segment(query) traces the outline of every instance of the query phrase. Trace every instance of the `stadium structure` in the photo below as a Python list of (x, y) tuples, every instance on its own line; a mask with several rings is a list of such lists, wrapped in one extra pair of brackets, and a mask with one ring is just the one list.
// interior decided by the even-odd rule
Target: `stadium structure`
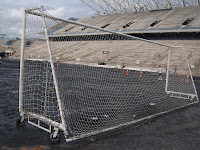
[[(79, 18), (76, 22), (84, 23), (116, 32), (124, 33), (130, 35), (160, 42), (164, 44), (184, 46), (188, 57), (189, 64), (193, 65), (195, 68), (191, 68), (194, 75), (200, 75), (200, 64), (198, 48), (199, 46), (199, 34), (200, 28), (199, 4), (197, 0), (189, 1), (178, 1), (171, 3), (173, 9), (165, 7), (161, 7), (159, 4), (159, 9), (148, 10), (128, 12), (111, 14), (111, 13), (105, 15), (88, 17), (86, 18)], [(10, 58), (20, 58), (20, 50), (21, 40), (7, 40), (1, 37), (0, 42), (0, 52), (5, 52), (5, 50), (12, 50), (16, 53)], [(57, 31), (64, 35), (67, 34), (76, 34), (77, 36), (84, 33), (86, 35), (95, 33), (84, 27), (75, 28), (70, 26), (59, 26)], [(41, 46), (45, 44), (45, 42), (32, 39), (27, 40), (27, 46), (31, 45), (29, 48), (36, 46)], [(38, 57), (44, 57), (42, 53), (40, 56), (40, 50), (36, 48), (34, 51), (30, 52), (30, 55), (38, 55)], [(141, 7), (143, 4), (138, 2), (134, 5), (140, 4)], [(154, 54), (159, 55), (157, 49)], [(98, 32), (98, 35), (102, 35), (102, 32)], [(166, 2), (161, 4), (166, 4), (171, 1)], [(91, 58), (94, 57), (91, 52)], [(143, 59), (149, 59), (144, 56)], [(116, 60), (120, 55), (116, 56)], [(90, 59), (88, 55), (88, 59)]]
[[(19, 108), (21, 117), (17, 120), (17, 124), (23, 124), (27, 117), (29, 123), (50, 133), (50, 137), (52, 141), (58, 141), (59, 137), (58, 130), (63, 131), (66, 141), (70, 141), (97, 135), (103, 132), (113, 131), (132, 124), (194, 104), (199, 102), (199, 100), (193, 79), (192, 74), (199, 76), (200, 60), (199, 54), (200, 24), (200, 10), (199, 1), (182, 1), (182, 3), (166, 3), (155, 3), (159, 1), (144, 1), (133, 1), (135, 5), (139, 9), (131, 11), (118, 11), (114, 13), (113, 10), (105, 14), (103, 11), (98, 10), (98, 16), (94, 16), (85, 18), (81, 18), (75, 21), (61, 19), (50, 15), (43, 7), (25, 10), (23, 24), (23, 37), (12, 43), (16, 52), (10, 57), (15, 58), (21, 58), (20, 71)], [(127, 10), (129, 5), (125, 5), (128, 1), (119, 1), (100, 1), (108, 3), (107, 7), (119, 4), (124, 5), (123, 10)], [(160, 79), (157, 71), (160, 65), (162, 68), (162, 74)], [(21, 55), (19, 49), (21, 41)], [(98, 3), (94, 0), (89, 2)], [(148, 4), (149, 7), (143, 7)], [(14, 46), (16, 43), (16, 50)]]
[(81, 1), (92, 9), (95, 10), (97, 15), (108, 14), (122, 13), (129, 12), (134, 12), (146, 10), (154, 10), (169, 9), (173, 9), (179, 7), (183, 7), (195, 5), (200, 5), (200, 1), (198, 0), (156, 0), (81, 0)]

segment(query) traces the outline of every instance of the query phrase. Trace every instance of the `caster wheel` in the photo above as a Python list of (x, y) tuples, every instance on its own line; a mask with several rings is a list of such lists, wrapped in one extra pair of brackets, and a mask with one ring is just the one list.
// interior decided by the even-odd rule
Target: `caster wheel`
[(18, 119), (17, 117), (16, 124), (18, 126), (23, 126), (25, 123), (25, 119), (21, 117), (19, 117)]
[(189, 102), (192, 103), (195, 101), (192, 99), (190, 99)]
[(190, 104), (191, 103), (195, 102), (195, 99), (192, 95), (189, 99)]
[(60, 140), (60, 136), (58, 132), (55, 138), (54, 135), (55, 131), (53, 132), (51, 132), (50, 135), (50, 139), (52, 143), (58, 143)]
[(95, 140), (95, 138), (94, 137), (90, 137), (89, 140), (90, 142), (94, 142)]

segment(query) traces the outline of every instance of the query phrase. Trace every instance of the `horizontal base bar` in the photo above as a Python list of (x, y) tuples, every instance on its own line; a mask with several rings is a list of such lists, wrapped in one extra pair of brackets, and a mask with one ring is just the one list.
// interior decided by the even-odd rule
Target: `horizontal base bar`
[(51, 125), (49, 125), (49, 129), (46, 128), (40, 125), (40, 120), (37, 121), (37, 124), (31, 121), (30, 122), (30, 117), (28, 117), (28, 123), (43, 130), (47, 132), (51, 133)]
[(168, 94), (177, 94), (181, 95), (190, 96), (194, 98), (195, 97), (197, 97), (198, 100), (198, 96), (194, 94), (191, 94), (179, 92), (169, 91), (164, 91)]

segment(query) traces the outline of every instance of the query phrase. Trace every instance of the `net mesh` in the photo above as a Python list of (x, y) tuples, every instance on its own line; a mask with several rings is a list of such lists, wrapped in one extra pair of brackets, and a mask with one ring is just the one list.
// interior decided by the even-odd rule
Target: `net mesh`
[[(171, 50), (168, 85), (166, 90), (166, 78), (169, 47), (135, 39), (129, 36), (119, 34), (94, 27), (69, 21), (66, 21), (49, 16), (46, 11), (37, 10), (27, 12), (26, 23), (26, 39), (34, 39), (34, 42), (30, 46), (25, 48), (24, 55), (23, 86), (23, 108), (25, 112), (32, 112), (57, 122), (61, 123), (60, 111), (63, 111), (66, 129), (72, 137), (76, 137), (93, 132), (102, 130), (162, 112), (175, 109), (181, 106), (185, 106), (191, 102), (184, 99), (173, 95), (167, 94), (165, 90), (195, 95), (195, 88), (190, 77), (191, 77), (186, 61), (185, 57), (182, 57), (183, 53), (178, 52), (179, 48)], [(44, 23), (46, 23), (50, 49), (53, 63), (55, 70), (55, 77), (52, 73), (52, 67), (50, 63), (50, 57), (45, 37)], [(58, 101), (55, 90), (55, 83), (53, 78), (56, 78), (58, 85), (58, 89), (63, 109), (59, 109)], [(158, 80), (158, 67), (160, 64), (162, 68), (162, 80)], [(189, 82), (186, 81), (188, 73), (189, 78)], [(199, 101), (196, 96), (193, 101)], [(176, 72), (173, 71), (176, 65)], [(44, 18), (41, 16), (44, 12)]]
[[(43, 116), (46, 118), (56, 121), (60, 123), (61, 119), (58, 106), (56, 94), (54, 85), (53, 81), (53, 77), (51, 67), (49, 62), (49, 58), (47, 58), (48, 52), (45, 38), (44, 34), (44, 26), (42, 17), (29, 14), (26, 14), (26, 26), (25, 33), (26, 31), (25, 38), (24, 60), (23, 77), (23, 110), (27, 113), (32, 113)], [(27, 45), (27, 41), (34, 40), (34, 43)]]

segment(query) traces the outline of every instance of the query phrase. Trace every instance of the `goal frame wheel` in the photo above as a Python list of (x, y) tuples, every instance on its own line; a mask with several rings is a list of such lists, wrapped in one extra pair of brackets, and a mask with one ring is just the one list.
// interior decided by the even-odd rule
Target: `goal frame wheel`
[(19, 126), (23, 126), (25, 123), (25, 118), (24, 117), (20, 117), (16, 119), (16, 125)]
[(60, 136), (58, 132), (58, 129), (54, 129), (50, 134), (50, 139), (52, 143), (59, 143), (60, 141)]

